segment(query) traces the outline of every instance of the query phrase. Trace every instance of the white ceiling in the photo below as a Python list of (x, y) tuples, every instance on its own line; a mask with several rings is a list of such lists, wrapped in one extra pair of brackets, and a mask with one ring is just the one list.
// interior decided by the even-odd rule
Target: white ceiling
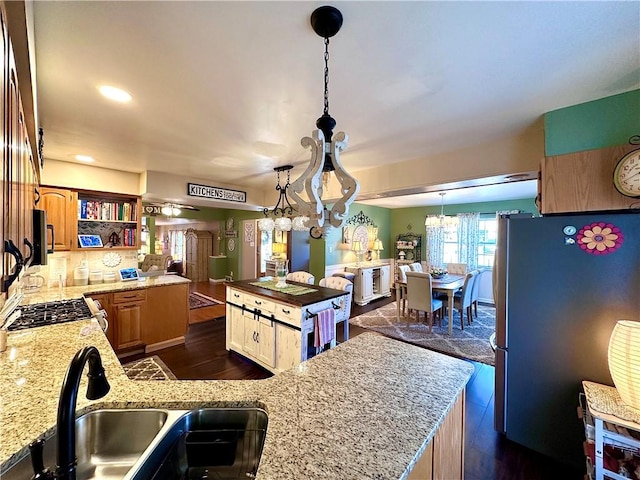
[[(300, 139), (310, 134), (322, 112), (323, 42), (308, 25), (311, 12), (326, 2), (164, 1), (35, 1), (34, 14), (39, 120), (45, 131), (45, 157), (72, 162), (75, 154), (92, 155), (96, 166), (136, 172), (152, 170), (236, 185), (274, 187), (274, 166), (294, 163), (293, 179), (310, 156), (300, 145)], [(536, 121), (548, 111), (640, 88), (640, 1), (535, 2), (465, 2), (333, 1), (344, 15), (344, 26), (330, 44), (330, 113), (351, 139), (340, 159), (351, 173), (391, 162), (413, 160), (511, 135)], [(458, 202), (450, 191), (446, 203), (496, 200), (503, 196), (535, 197), (535, 182), (520, 183), (488, 194), (486, 188), (458, 192), (466, 197)], [(365, 201), (372, 204), (392, 207), (440, 203), (440, 196), (430, 192), (427, 200), (415, 195)], [(115, 104), (98, 95), (97, 86), (105, 83), (123, 88), (134, 96), (130, 105)]]

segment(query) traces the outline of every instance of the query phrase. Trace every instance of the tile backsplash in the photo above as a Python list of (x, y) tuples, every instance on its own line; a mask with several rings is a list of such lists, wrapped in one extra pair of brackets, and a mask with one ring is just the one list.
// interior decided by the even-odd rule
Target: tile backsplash
[[(30, 267), (29, 272), (43, 276), (47, 286), (57, 286), (61, 274), (65, 285), (69, 286), (73, 285), (73, 275), (74, 269), (80, 266), (82, 261), (86, 261), (89, 271), (116, 272), (122, 268), (138, 268), (138, 252), (134, 250), (101, 250), (99, 251), (63, 252), (57, 252), (48, 256), (47, 265), (38, 267)], [(119, 263), (114, 265), (118, 260), (119, 256)]]

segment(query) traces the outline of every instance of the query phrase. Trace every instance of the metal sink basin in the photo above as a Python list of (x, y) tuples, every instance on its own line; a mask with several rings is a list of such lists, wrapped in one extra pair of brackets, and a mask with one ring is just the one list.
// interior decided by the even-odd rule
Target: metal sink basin
[(135, 480), (146, 480), (191, 479), (213, 478), (220, 480), (246, 478), (253, 478), (257, 470), (266, 434), (268, 420), (266, 414), (263, 410), (252, 408), (236, 409), (206, 408), (204, 409), (188, 411), (173, 423), (151, 454), (131, 478)]
[[(77, 480), (101, 479), (106, 480), (161, 480), (201, 478), (229, 479), (248, 478), (255, 475), (263, 448), (268, 420), (266, 412), (257, 408), (206, 408), (195, 410), (130, 409), (114, 410), (99, 410), (85, 414), (76, 420)], [(32, 477), (31, 457), (27, 455), (0, 477), (4, 480), (24, 480)], [(56, 438), (55, 434), (44, 443), (44, 466), (54, 470), (56, 463)]]
[[(122, 479), (141, 456), (161, 430), (168, 417), (167, 411), (151, 409), (132, 410), (99, 410), (85, 414), (76, 420), (77, 480), (100, 479)], [(1, 480), (22, 480), (31, 478), (33, 474), (30, 456), (28, 455), (3, 475)], [(44, 449), (44, 466), (54, 470), (56, 463), (56, 434), (47, 440)]]

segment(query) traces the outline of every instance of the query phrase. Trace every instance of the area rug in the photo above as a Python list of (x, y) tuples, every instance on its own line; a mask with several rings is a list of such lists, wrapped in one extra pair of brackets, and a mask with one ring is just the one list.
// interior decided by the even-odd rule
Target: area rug
[(495, 308), (487, 306), (480, 305), (478, 309), (478, 318), (474, 319), (471, 325), (466, 325), (466, 314), (464, 330), (460, 329), (460, 320), (458, 311), (454, 310), (452, 335), (448, 336), (448, 321), (446, 315), (442, 321), (442, 327), (434, 325), (431, 333), (428, 332), (428, 326), (421, 313), (421, 323), (416, 323), (414, 313), (407, 327), (406, 317), (399, 322), (396, 319), (396, 303), (394, 302), (377, 309), (350, 319), (350, 324), (376, 331), (393, 338), (463, 359), (467, 359), (490, 365), (495, 365), (494, 353), (491, 347), (490, 338), (495, 330)]
[(177, 378), (160, 358), (154, 355), (150, 357), (134, 361), (123, 365), (125, 372), (130, 379), (135, 380), (177, 380)]
[(197, 292), (191, 292), (189, 295), (189, 309), (196, 309), (216, 305), (222, 304), (224, 302), (221, 302), (205, 295)]

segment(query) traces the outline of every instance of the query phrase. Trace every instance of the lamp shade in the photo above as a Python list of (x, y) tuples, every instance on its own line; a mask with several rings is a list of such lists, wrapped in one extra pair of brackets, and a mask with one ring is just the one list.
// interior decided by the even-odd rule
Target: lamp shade
[(383, 245), (381, 241), (382, 240), (377, 239), (374, 241), (373, 250), (378, 251), (382, 251), (383, 249)]
[(357, 241), (357, 240), (352, 242), (352, 247), (351, 247), (353, 251), (359, 252), (363, 250), (362, 243), (361, 241)]
[(277, 242), (272, 244), (272, 252), (275, 254), (281, 254), (286, 252), (286, 244)]
[(611, 335), (608, 350), (608, 362), (609, 368), (613, 381), (622, 400), (625, 404), (634, 408), (640, 409), (640, 322), (624, 320), (619, 320), (615, 326)]

